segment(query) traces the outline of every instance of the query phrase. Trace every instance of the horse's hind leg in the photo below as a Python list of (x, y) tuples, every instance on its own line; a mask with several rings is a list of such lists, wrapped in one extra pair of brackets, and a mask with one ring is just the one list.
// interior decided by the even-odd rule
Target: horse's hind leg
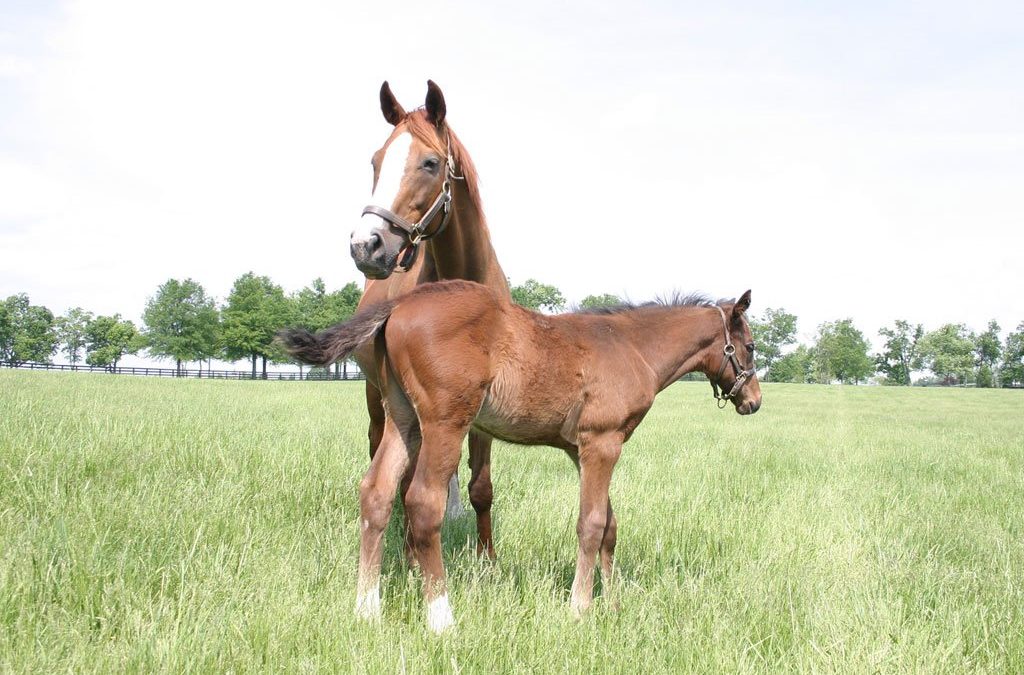
[(413, 478), (406, 495), (406, 505), (411, 531), (412, 544), (423, 578), (428, 627), (435, 632), (442, 632), (455, 622), (447, 597), (446, 582), (441, 551), (440, 532), (445, 510), (446, 485), (458, 466), (462, 441), (469, 426), (465, 424), (437, 423), (422, 425), (422, 441)]
[(409, 457), (406, 440), (394, 420), (389, 417), (385, 423), (381, 440), (370, 466), (360, 484), (360, 526), (361, 534), (356, 606), (356, 613), (360, 618), (371, 619), (379, 617), (381, 611), (379, 585), (384, 532), (390, 517), (399, 482), (409, 463)]
[(493, 544), (490, 512), (493, 499), (493, 493), (490, 472), (490, 456), (492, 440), (490, 437), (472, 430), (469, 435), (469, 463), (471, 474), (469, 485), (469, 498), (477, 516), (477, 530), (478, 534), (477, 555), (486, 555), (490, 559), (496, 558)]

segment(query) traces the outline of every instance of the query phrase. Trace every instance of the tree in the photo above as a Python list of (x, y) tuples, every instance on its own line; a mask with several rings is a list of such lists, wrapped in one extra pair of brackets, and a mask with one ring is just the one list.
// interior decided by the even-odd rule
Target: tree
[(604, 307), (614, 307), (622, 304), (622, 300), (616, 295), (607, 293), (599, 295), (587, 295), (580, 303), (581, 309), (596, 309)]
[(878, 331), (885, 339), (882, 352), (875, 355), (875, 361), (877, 368), (885, 377), (885, 384), (910, 386), (911, 382), (911, 371), (922, 368), (922, 362), (919, 353), (919, 343), (924, 333), (921, 323), (914, 326), (903, 320), (896, 320), (893, 328), (882, 328)]
[(1002, 352), (1003, 357), (1000, 372), (1000, 380), (1003, 387), (1024, 385), (1024, 322), (1020, 322), (1015, 331), (1007, 336), (1005, 347)]
[(535, 311), (547, 310), (549, 312), (556, 312), (562, 310), (565, 305), (565, 299), (561, 292), (554, 286), (542, 283), (532, 278), (519, 286), (511, 286), (510, 291), (513, 301), (522, 306)]
[(98, 316), (87, 324), (85, 332), (86, 361), (89, 365), (116, 368), (119, 361), (125, 354), (135, 354), (146, 346), (146, 339), (140, 333), (132, 321), (122, 319), (118, 313), (112, 316)]
[(963, 324), (946, 324), (936, 330), (928, 333), (921, 339), (920, 350), (924, 365), (946, 384), (965, 384), (973, 371), (975, 338), (972, 332)]
[(987, 330), (976, 337), (975, 346), (975, 353), (978, 370), (976, 381), (976, 387), (992, 387), (996, 385), (996, 370), (1002, 350), (999, 334), (1001, 329), (997, 322), (993, 319), (988, 323)]
[(86, 332), (89, 322), (93, 320), (93, 316), (91, 312), (86, 311), (79, 307), (68, 309), (66, 314), (58, 318), (55, 323), (56, 336), (61, 349), (66, 355), (71, 364), (77, 364), (80, 359), (80, 352), (86, 345)]
[(868, 355), (869, 344), (861, 332), (853, 324), (851, 319), (844, 319), (833, 322), (826, 322), (820, 326), (816, 343), (813, 349), (814, 364), (818, 381), (825, 383), (838, 379), (842, 383), (857, 383), (874, 373), (874, 363)]
[(56, 348), (57, 338), (54, 329), (54, 318), (52, 312), (44, 306), (31, 305), (28, 295), (21, 293), (9, 297), (4, 301), (0, 310), (0, 360), (18, 363), (32, 361), (48, 363)]
[(181, 281), (170, 279), (159, 287), (156, 294), (148, 301), (143, 314), (143, 318), (149, 351), (152, 355), (174, 359), (179, 375), (183, 361), (198, 361), (213, 356), (217, 347), (218, 313), (214, 302), (199, 283), (191, 279)]
[(319, 331), (342, 322), (354, 314), (361, 296), (361, 291), (354, 282), (350, 282), (340, 289), (331, 293), (327, 293), (325, 284), (321, 278), (317, 278), (311, 284), (292, 296), (294, 308), (293, 321), (299, 326), (311, 331)]
[(293, 308), (293, 321), (297, 326), (316, 332), (345, 321), (354, 314), (363, 293), (354, 282), (350, 282), (340, 289), (331, 293), (327, 293), (325, 284), (321, 278), (316, 278), (310, 285), (302, 289), (291, 297)]
[(810, 349), (804, 345), (799, 345), (796, 349), (785, 355), (780, 357), (771, 364), (768, 370), (770, 381), (779, 382), (806, 383), (813, 382), (813, 357)]
[(248, 272), (235, 281), (227, 303), (222, 312), (223, 318), (221, 340), (226, 357), (230, 360), (245, 358), (251, 359), (253, 377), (256, 377), (257, 359), (262, 357), (264, 379), (266, 376), (267, 358), (284, 358), (274, 346), (273, 340), (277, 331), (293, 323), (295, 309), (285, 296), (281, 287), (275, 284), (267, 277)]
[(797, 316), (788, 313), (783, 309), (777, 309), (767, 308), (761, 318), (752, 320), (750, 324), (755, 343), (758, 366), (764, 369), (766, 377), (766, 381), (775, 379), (771, 376), (773, 363), (781, 356), (782, 347), (796, 342)]

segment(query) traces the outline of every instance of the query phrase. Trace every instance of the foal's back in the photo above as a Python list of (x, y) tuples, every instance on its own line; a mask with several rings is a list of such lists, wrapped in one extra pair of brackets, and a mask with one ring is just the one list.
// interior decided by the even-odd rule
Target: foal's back
[(542, 444), (575, 449), (579, 433), (589, 427), (613, 425), (639, 408), (646, 410), (656, 393), (646, 376), (629, 357), (629, 347), (620, 336), (629, 331), (616, 330), (626, 319), (617, 316), (565, 315), (550, 317), (526, 310), (481, 285), (463, 281), (448, 281), (422, 286), (401, 300), (391, 315), (385, 333), (386, 351), (392, 374), (415, 407), (421, 422), (471, 420), (474, 427), (512, 443)]

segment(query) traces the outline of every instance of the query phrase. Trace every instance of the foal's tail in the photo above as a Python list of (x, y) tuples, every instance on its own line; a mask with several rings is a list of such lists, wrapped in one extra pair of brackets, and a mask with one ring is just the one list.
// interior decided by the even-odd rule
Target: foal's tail
[(345, 358), (358, 347), (372, 339), (386, 322), (397, 304), (396, 299), (371, 305), (360, 310), (347, 321), (314, 334), (304, 329), (287, 329), (279, 331), (276, 336), (277, 342), (294, 358), (307, 364), (325, 366)]

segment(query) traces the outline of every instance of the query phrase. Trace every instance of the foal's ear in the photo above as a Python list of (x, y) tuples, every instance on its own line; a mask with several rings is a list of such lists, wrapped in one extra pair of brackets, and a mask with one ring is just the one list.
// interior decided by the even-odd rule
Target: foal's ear
[(751, 301), (751, 292), (749, 289), (743, 293), (735, 304), (733, 310), (734, 318), (746, 313), (749, 308)]
[(427, 83), (428, 89), (425, 102), (425, 108), (428, 120), (437, 127), (440, 128), (444, 121), (446, 114), (446, 106), (443, 94), (439, 86), (430, 79)]
[(380, 90), (380, 100), (382, 112), (386, 121), (396, 127), (405, 116), (406, 112), (398, 102), (391, 90), (388, 82), (384, 81)]

